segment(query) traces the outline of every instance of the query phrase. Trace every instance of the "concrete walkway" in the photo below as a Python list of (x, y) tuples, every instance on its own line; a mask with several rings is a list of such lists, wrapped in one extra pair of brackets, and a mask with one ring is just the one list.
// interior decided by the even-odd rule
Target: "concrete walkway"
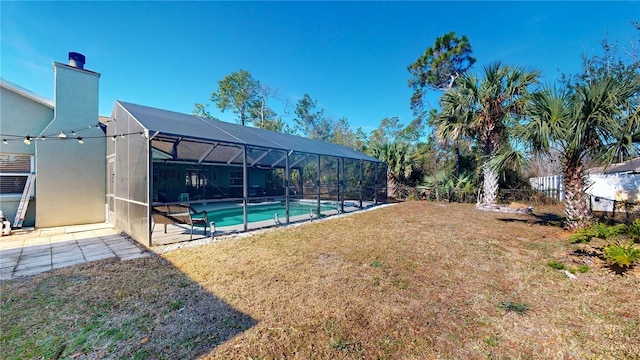
[(149, 254), (131, 240), (123, 236), (108, 224), (103, 223), (26, 231), (20, 231), (8, 236), (0, 237), (0, 280), (5, 280), (33, 275), (60, 268), (102, 259), (116, 257), (121, 260), (126, 260), (149, 256)]

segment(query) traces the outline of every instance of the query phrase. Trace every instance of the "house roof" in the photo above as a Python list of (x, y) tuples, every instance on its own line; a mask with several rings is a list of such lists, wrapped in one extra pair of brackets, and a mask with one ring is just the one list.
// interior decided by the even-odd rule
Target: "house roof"
[(214, 120), (200, 118), (196, 116), (129, 103), (117, 100), (115, 106), (120, 106), (153, 136), (155, 134), (171, 137), (185, 137), (206, 142), (221, 142), (280, 150), (347, 158), (375, 162), (382, 161), (341, 145), (305, 138), (293, 135), (274, 132), (262, 129)]
[(54, 109), (54, 102), (26, 89), (15, 84), (0, 77), (0, 87), (4, 88), (15, 93), (52, 109)]
[(640, 173), (640, 157), (636, 157), (638, 158), (631, 159), (625, 162), (618, 163), (610, 165), (606, 167), (598, 167), (590, 169), (587, 172), (591, 174), (596, 174), (600, 173), (604, 174), (623, 173)]

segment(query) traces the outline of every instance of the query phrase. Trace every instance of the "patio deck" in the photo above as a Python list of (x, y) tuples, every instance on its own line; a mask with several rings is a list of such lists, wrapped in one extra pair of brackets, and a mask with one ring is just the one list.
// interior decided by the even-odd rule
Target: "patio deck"
[(109, 224), (101, 223), (93, 224), (42, 229), (18, 230), (12, 235), (0, 237), (0, 281), (34, 275), (55, 269), (98, 260), (115, 257), (122, 261), (149, 256), (147, 252)]

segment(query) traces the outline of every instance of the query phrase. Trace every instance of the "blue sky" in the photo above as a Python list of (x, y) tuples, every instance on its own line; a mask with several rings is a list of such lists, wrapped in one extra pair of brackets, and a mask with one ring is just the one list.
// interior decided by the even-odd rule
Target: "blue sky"
[[(81, 52), (87, 59), (86, 68), (100, 73), (100, 115), (110, 115), (115, 100), (120, 100), (190, 114), (195, 102), (208, 103), (211, 92), (217, 88), (217, 81), (240, 68), (250, 71), (254, 78), (274, 89), (294, 104), (307, 92), (332, 118), (346, 117), (353, 128), (361, 126), (367, 132), (376, 127), (382, 118), (396, 116), (406, 125), (414, 118), (408, 105), (412, 90), (407, 87), (408, 73), (405, 68), (416, 60), (437, 37), (449, 31), (468, 36), (478, 62), (471, 71), (479, 71), (483, 65), (496, 61), (540, 69), (547, 83), (560, 78), (561, 73), (579, 72), (581, 53), (593, 54), (599, 50), (599, 41), (606, 37), (624, 47), (640, 35), (629, 22), (640, 21), (640, 2), (245, 2), (1, 2), (0, 6), (1, 26), (0, 75), (5, 79), (47, 98), (53, 99), (52, 61), (67, 63), (69, 51)], [(235, 115), (230, 112), (220, 113), (211, 104), (211, 113), (226, 121), (235, 121)], [(279, 114), (283, 111), (283, 104), (272, 100), (269, 105)]]

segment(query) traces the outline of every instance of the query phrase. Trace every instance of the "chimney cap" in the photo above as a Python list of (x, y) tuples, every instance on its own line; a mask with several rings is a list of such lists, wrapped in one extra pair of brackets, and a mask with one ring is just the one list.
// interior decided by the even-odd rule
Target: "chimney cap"
[(84, 66), (86, 59), (84, 55), (76, 52), (69, 52), (69, 65), (75, 67), (82, 69), (84, 68)]

